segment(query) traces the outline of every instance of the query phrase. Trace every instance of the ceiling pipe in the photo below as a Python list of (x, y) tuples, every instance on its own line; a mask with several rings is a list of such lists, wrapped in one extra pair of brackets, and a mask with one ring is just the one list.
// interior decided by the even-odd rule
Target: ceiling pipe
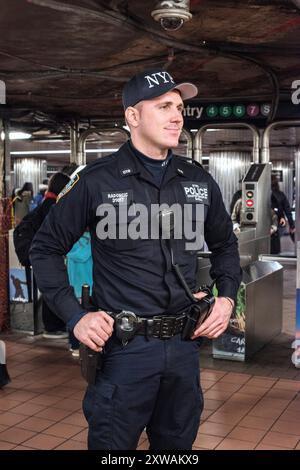
[(183, 128), (182, 129), (182, 133), (185, 137), (187, 141), (187, 152), (189, 159), (190, 157), (191, 154), (192, 156), (193, 148), (193, 139), (190, 133), (187, 129)]
[(45, 7), (59, 11), (70, 12), (74, 14), (95, 17), (115, 26), (136, 31), (140, 31), (147, 32), (151, 37), (154, 40), (169, 47), (172, 47), (191, 52), (202, 53), (205, 51), (209, 54), (213, 54), (238, 60), (244, 60), (256, 65), (266, 73), (271, 83), (273, 90), (273, 96), (271, 110), (268, 120), (270, 122), (275, 116), (278, 104), (279, 96), (279, 84), (274, 72), (271, 68), (266, 66), (256, 59), (237, 52), (232, 53), (228, 50), (226, 51), (224, 46), (222, 47), (204, 42), (196, 46), (191, 44), (187, 44), (174, 39), (158, 30), (147, 25), (142, 22), (129, 17), (113, 10), (99, 11), (84, 7), (72, 4), (68, 4), (54, 0), (27, 0), (27, 2), (40, 6)]
[(216, 124), (212, 123), (204, 125), (199, 129), (195, 136), (194, 158), (197, 162), (202, 163), (203, 147), (203, 137), (205, 132), (209, 129), (218, 129), (239, 128), (243, 127), (251, 130), (253, 137), (253, 163), (259, 163), (259, 149), (260, 135), (258, 129), (254, 126), (247, 123), (239, 122), (233, 122), (231, 123), (220, 123)]
[(78, 150), (77, 161), (78, 165), (85, 165), (86, 163), (86, 153), (85, 149), (86, 141), (89, 135), (96, 134), (101, 134), (110, 132), (111, 133), (115, 133), (117, 132), (122, 134), (126, 137), (126, 141), (130, 135), (125, 129), (116, 127), (112, 128), (99, 128), (95, 127), (97, 128), (91, 128), (85, 131), (79, 136), (78, 141)]
[(262, 143), (261, 162), (264, 163), (268, 163), (270, 160), (270, 133), (274, 128), (279, 127), (299, 127), (300, 125), (300, 120), (286, 120), (284, 121), (279, 121), (271, 123), (268, 127), (264, 130), (262, 138)]

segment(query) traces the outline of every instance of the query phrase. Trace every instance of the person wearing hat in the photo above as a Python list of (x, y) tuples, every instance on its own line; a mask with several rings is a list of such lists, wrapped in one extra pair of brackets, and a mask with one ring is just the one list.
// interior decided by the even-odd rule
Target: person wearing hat
[[(146, 428), (151, 450), (191, 449), (197, 434), (203, 405), (203, 399), (199, 381), (199, 348), (202, 336), (215, 339), (227, 328), (241, 278), (237, 243), (230, 218), (225, 209), (219, 188), (211, 176), (199, 165), (173, 154), (172, 148), (177, 147), (183, 124), (183, 101), (197, 95), (197, 87), (190, 83), (176, 84), (169, 72), (162, 70), (153, 70), (135, 75), (123, 88), (123, 103), (126, 121), (132, 136), (117, 152), (87, 165), (66, 187), (36, 236), (31, 249), (31, 260), (37, 276), (39, 289), (82, 344), (99, 353), (95, 382), (90, 384), (84, 397), (83, 410), (89, 425), (88, 448), (95, 450), (131, 450), (136, 448), (142, 431)], [(94, 308), (83, 308), (76, 298), (67, 278), (63, 257), (82, 234), (88, 225), (90, 229), (93, 264), (93, 287), (91, 299)], [(196, 290), (197, 254), (205, 239), (211, 253), (211, 278), (215, 280), (219, 295), (209, 316), (186, 341), (183, 334), (192, 302), (206, 295)], [(169, 217), (170, 237), (166, 237), (162, 228)]]

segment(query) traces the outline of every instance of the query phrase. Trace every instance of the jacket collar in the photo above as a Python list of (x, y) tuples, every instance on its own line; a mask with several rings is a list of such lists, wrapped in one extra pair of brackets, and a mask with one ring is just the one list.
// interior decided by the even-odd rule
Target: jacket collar
[[(118, 150), (117, 154), (118, 170), (121, 177), (124, 178), (134, 175), (139, 175), (139, 177), (151, 183), (151, 184), (155, 184), (152, 177), (146, 169), (140, 159), (136, 157), (128, 141)], [(183, 177), (185, 176), (185, 169), (186, 166), (183, 161), (182, 163), (174, 154), (167, 167), (165, 175), (163, 180), (162, 187), (172, 179), (178, 176)]]

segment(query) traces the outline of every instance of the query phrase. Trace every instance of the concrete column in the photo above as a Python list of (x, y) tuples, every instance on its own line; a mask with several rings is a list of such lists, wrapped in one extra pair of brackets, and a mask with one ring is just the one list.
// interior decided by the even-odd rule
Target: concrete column
[(71, 125), (70, 128), (70, 151), (71, 149), (70, 158), (70, 163), (73, 163), (80, 164), (79, 159), (79, 147), (78, 143), (79, 135), (78, 123), (77, 120), (73, 120)]

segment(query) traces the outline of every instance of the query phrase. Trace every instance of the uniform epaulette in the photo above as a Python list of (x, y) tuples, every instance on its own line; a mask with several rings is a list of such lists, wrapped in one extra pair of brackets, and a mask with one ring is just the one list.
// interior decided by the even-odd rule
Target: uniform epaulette
[(95, 169), (95, 170), (102, 166), (103, 166), (112, 162), (114, 158), (116, 151), (115, 153), (108, 155), (104, 157), (99, 158), (92, 162), (88, 164), (79, 172), (79, 176), (81, 177), (84, 176), (89, 173)]
[(197, 161), (191, 158), (187, 158), (182, 156), (175, 156), (179, 159), (185, 163), (186, 163), (190, 165), (194, 165), (201, 168), (202, 169), (204, 169), (202, 165)]

